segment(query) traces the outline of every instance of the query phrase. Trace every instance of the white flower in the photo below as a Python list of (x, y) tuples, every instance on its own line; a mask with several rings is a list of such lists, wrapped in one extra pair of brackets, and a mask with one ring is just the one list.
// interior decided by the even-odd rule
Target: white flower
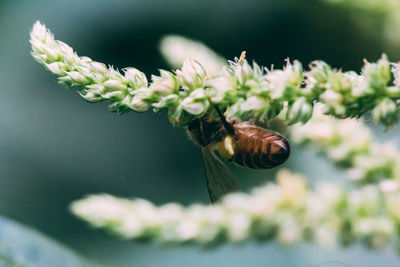
[(58, 40), (57, 45), (59, 50), (65, 64), (70, 65), (78, 64), (80, 63), (80, 59), (78, 55), (74, 52), (72, 48), (63, 42), (59, 41)]
[(46, 29), (45, 25), (42, 24), (38, 21), (37, 20), (34, 24), (30, 35), (31, 39), (36, 41), (43, 42), (49, 41), (48, 39), (52, 40), (53, 38), (52, 34)]
[(243, 64), (237, 64), (230, 66), (233, 68), (235, 75), (238, 79), (239, 83), (243, 84), (247, 81), (252, 78), (253, 74), (253, 70), (246, 60), (245, 62), (244, 60)]
[(400, 62), (398, 63), (393, 64), (392, 71), (394, 79), (394, 84), (398, 87), (400, 87)]
[(214, 102), (218, 103), (222, 101), (223, 101), (224, 98), (226, 93), (230, 91), (234, 91), (236, 88), (234, 82), (230, 76), (216, 76), (206, 80), (206, 85), (211, 87), (215, 89), (216, 94), (215, 95), (211, 100)]
[(143, 98), (138, 95), (137, 95), (135, 96), (134, 96), (128, 106), (129, 106), (134, 110), (138, 112), (143, 112), (149, 109), (150, 107), (149, 103), (143, 100)]
[(330, 148), (329, 151), (327, 151), (328, 156), (335, 161), (340, 161), (346, 159), (349, 155), (351, 151), (351, 147), (349, 144), (343, 143), (336, 146)]
[(242, 212), (236, 212), (236, 213), (228, 215), (227, 220), (227, 225), (228, 237), (231, 241), (236, 242), (242, 241), (246, 238), (247, 238), (250, 228), (251, 224), (251, 220), (249, 216), (246, 214)]
[(33, 51), (32, 54), (36, 60), (43, 64), (49, 60), (51, 61), (56, 60), (60, 57), (60, 52), (57, 44), (49, 30), (43, 25), (38, 21), (36, 21), (32, 29), (30, 36), (30, 43), (31, 41)]
[(176, 230), (178, 235), (181, 240), (189, 240), (195, 237), (196, 237), (199, 232), (200, 228), (198, 222), (197, 222), (193, 220), (182, 220), (178, 225)]
[(316, 189), (318, 196), (322, 198), (329, 206), (333, 206), (339, 203), (343, 196), (343, 193), (341, 189), (336, 185), (332, 183), (328, 182), (321, 182), (317, 184)]
[(104, 75), (106, 74), (108, 70), (106, 66), (105, 65), (105, 64), (98, 62), (92, 61), (94, 62), (89, 62), (89, 64), (88, 64), (91, 71)]
[(284, 245), (290, 245), (301, 240), (302, 238), (302, 231), (303, 231), (301, 227), (293, 216), (288, 214), (282, 214), (282, 216), (279, 220), (279, 224), (278, 222), (279, 228), (277, 238), (280, 243)]
[(282, 192), (282, 200), (289, 203), (294, 205), (299, 204), (303, 202), (307, 192), (307, 185), (305, 177), (301, 175), (291, 173), (291, 172), (285, 169), (281, 169), (277, 174), (276, 178)]
[(186, 59), (183, 64), (182, 70), (178, 70), (176, 71), (177, 75), (187, 87), (197, 87), (202, 86), (203, 80), (206, 75), (206, 73), (204, 69), (199, 63), (194, 60)]
[(161, 77), (156, 76), (152, 76), (152, 80), (153, 80), (152, 84), (150, 85), (150, 89), (154, 92), (159, 95), (164, 96), (168, 95), (178, 90), (179, 85), (177, 80), (172, 73), (168, 72), (169, 71), (160, 70), (161, 74)]
[(394, 225), (392, 221), (386, 218), (376, 218), (362, 218), (355, 222), (354, 229), (355, 234), (364, 237), (370, 237), (369, 243), (376, 249), (380, 249), (385, 246), (388, 242), (390, 236), (393, 235), (394, 229)]
[(312, 104), (307, 101), (305, 97), (300, 97), (290, 106), (288, 111), (287, 113), (287, 117), (288, 123), (295, 123), (299, 122), (304, 124), (305, 123), (310, 119), (313, 113), (313, 108)]
[(193, 115), (198, 115), (202, 114), (207, 111), (207, 110), (209, 103), (208, 101), (204, 101), (198, 102), (196, 100), (193, 96), (188, 96), (181, 101), (182, 108), (188, 112)]
[(270, 82), (271, 94), (270, 95), (272, 99), (278, 99), (284, 97), (287, 93), (291, 94), (293, 92), (287, 92), (287, 89), (293, 87), (299, 87), (302, 83), (303, 79), (302, 68), (300, 62), (294, 61), (292, 65), (288, 60), (287, 65), (283, 70), (277, 70), (271, 71), (266, 74), (265, 79)]
[(400, 187), (399, 186), (399, 182), (397, 181), (387, 179), (382, 181), (379, 184), (379, 186), (382, 192), (386, 193), (398, 191)]
[(243, 111), (259, 110), (266, 109), (269, 105), (267, 100), (257, 96), (250, 96), (242, 105), (241, 107)]
[(145, 225), (139, 217), (133, 213), (131, 214), (127, 214), (121, 222), (121, 223), (116, 230), (119, 234), (125, 238), (133, 238), (141, 236), (143, 233), (144, 228), (145, 230)]
[(46, 64), (46, 67), (52, 72), (57, 75), (65, 75), (65, 67), (66, 67), (64, 63), (60, 62), (52, 62), (54, 63)]
[(337, 133), (342, 137), (344, 142), (348, 143), (351, 148), (361, 150), (367, 148), (371, 142), (372, 139), (372, 135), (368, 128), (363, 127), (357, 120), (353, 119), (344, 119), (346, 120), (341, 120), (337, 122), (338, 130), (337, 128)]
[(398, 121), (399, 109), (399, 107), (397, 103), (391, 99), (387, 97), (386, 97), (382, 99), (381, 99), (378, 104), (372, 111), (372, 115), (374, 120), (378, 122), (380, 122), (386, 126), (388, 126), (392, 125)]
[(104, 85), (107, 89), (112, 90), (116, 90), (127, 89), (127, 85), (123, 83), (119, 80), (108, 80), (104, 82)]
[(327, 247), (332, 246), (336, 244), (338, 233), (337, 228), (335, 228), (331, 227), (326, 224), (321, 224), (323, 225), (318, 225), (314, 230), (314, 239), (319, 245)]
[(375, 214), (378, 210), (379, 204), (379, 192), (377, 187), (370, 185), (364, 187), (358, 191), (354, 191), (350, 193), (348, 199), (350, 206), (350, 210), (354, 212), (359, 215), (371, 214), (371, 215)]
[(323, 101), (327, 104), (333, 107), (336, 107), (340, 105), (342, 100), (342, 96), (338, 93), (330, 89), (328, 90), (327, 90), (320, 96)]
[(85, 83), (87, 82), (87, 78), (82, 74), (80, 72), (74, 71), (70, 71), (72, 72), (67, 72), (67, 74), (71, 79), (73, 81), (79, 84)]
[(133, 88), (147, 87), (148, 83), (146, 76), (144, 73), (135, 68), (125, 68), (124, 70), (126, 79)]
[(349, 179), (354, 180), (360, 180), (364, 178), (365, 176), (365, 171), (361, 168), (350, 168), (347, 172)]
[(359, 75), (354, 72), (349, 72), (344, 74), (346, 78), (348, 78), (352, 84), (352, 96), (357, 97), (363, 96), (370, 95), (374, 93), (374, 91), (370, 88), (368, 83), (364, 76)]
[(92, 224), (96, 226), (100, 226), (105, 225), (107, 221), (118, 221), (126, 217), (127, 211), (120, 201), (112, 196), (104, 194), (105, 195), (94, 195), (90, 196), (84, 200), (78, 202), (74, 202), (71, 207), (72, 211), (79, 216), (84, 217), (88, 217), (92, 218)]

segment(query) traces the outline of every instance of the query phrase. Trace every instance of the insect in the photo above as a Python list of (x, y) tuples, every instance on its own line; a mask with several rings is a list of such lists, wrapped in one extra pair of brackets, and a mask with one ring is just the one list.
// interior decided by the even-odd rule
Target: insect
[(190, 137), (201, 149), (203, 165), (205, 170), (207, 186), (210, 198), (212, 203), (216, 202), (224, 195), (230, 192), (237, 191), (237, 185), (227, 166), (222, 161), (214, 152), (216, 147), (222, 157), (248, 168), (261, 169), (266, 169), (275, 167), (286, 161), (290, 153), (290, 144), (283, 136), (273, 131), (262, 128), (247, 122), (227, 121), (216, 106), (220, 119), (216, 120), (207, 115), (199, 119), (195, 119), (189, 124), (187, 129)]

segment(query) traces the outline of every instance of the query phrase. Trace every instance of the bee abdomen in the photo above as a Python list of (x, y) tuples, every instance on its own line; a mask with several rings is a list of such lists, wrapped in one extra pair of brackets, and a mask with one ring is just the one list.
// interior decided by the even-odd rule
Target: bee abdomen
[(283, 163), (289, 157), (290, 151), (290, 145), (286, 139), (278, 134), (261, 128), (251, 127), (239, 127), (234, 130), (237, 137), (237, 145), (234, 157), (233, 159), (236, 163), (248, 168), (262, 169), (273, 168)]

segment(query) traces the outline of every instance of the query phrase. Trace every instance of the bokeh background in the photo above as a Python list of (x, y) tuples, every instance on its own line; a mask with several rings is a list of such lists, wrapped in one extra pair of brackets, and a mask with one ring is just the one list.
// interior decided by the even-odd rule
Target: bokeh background
[[(346, 249), (326, 250), (310, 244), (302, 244), (287, 248), (271, 243), (247, 243), (239, 246), (227, 245), (209, 251), (193, 246), (164, 248), (155, 245), (121, 241), (103, 232), (94, 230), (72, 216), (68, 209), (69, 203), (87, 194), (104, 192), (119, 196), (146, 198), (159, 204), (174, 201), (186, 204), (209, 201), (198, 148), (187, 138), (184, 129), (173, 128), (164, 114), (130, 112), (121, 116), (108, 112), (106, 103), (88, 104), (73, 90), (65, 90), (57, 84), (55, 77), (34, 61), (30, 55), (29, 32), (36, 19), (45, 23), (59, 39), (73, 47), (79, 54), (121, 69), (130, 66), (138, 68), (147, 74), (157, 74), (159, 68), (170, 69), (158, 51), (158, 44), (161, 37), (167, 34), (178, 34), (201, 41), (230, 60), (246, 49), (248, 58), (266, 66), (273, 64), (280, 69), (286, 58), (298, 59), (306, 65), (313, 60), (321, 59), (338, 68), (359, 70), (363, 59), (377, 60), (384, 51), (392, 61), (400, 60), (400, 44), (387, 38), (384, 12), (377, 10), (350, 9), (342, 5), (335, 5), (318, 0), (257, 0), (235, 1), (230, 0), (168, 1), (157, 0), (145, 1), (84, 1), (80, 0), (58, 1), (0, 1), (0, 214), (20, 222), (50, 236), (86, 256), (110, 266), (398, 266), (399, 258), (392, 247), (380, 252), (372, 252), (358, 245)], [(289, 161), (283, 166), (308, 175), (312, 181), (318, 179), (334, 179), (341, 183), (344, 174), (311, 151), (296, 146)], [(255, 171), (231, 166), (244, 190), (273, 179), (275, 171)], [(396, 141), (399, 131), (395, 129), (385, 132), (379, 127), (374, 131), (382, 138)]]

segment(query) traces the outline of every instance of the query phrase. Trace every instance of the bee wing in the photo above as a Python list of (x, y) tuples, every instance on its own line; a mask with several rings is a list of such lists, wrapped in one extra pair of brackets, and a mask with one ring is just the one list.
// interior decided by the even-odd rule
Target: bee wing
[(238, 187), (236, 182), (232, 174), (228, 168), (210, 149), (204, 147), (201, 148), (203, 165), (205, 170), (207, 187), (211, 201), (213, 204), (219, 200), (222, 196), (233, 191), (237, 191)]

